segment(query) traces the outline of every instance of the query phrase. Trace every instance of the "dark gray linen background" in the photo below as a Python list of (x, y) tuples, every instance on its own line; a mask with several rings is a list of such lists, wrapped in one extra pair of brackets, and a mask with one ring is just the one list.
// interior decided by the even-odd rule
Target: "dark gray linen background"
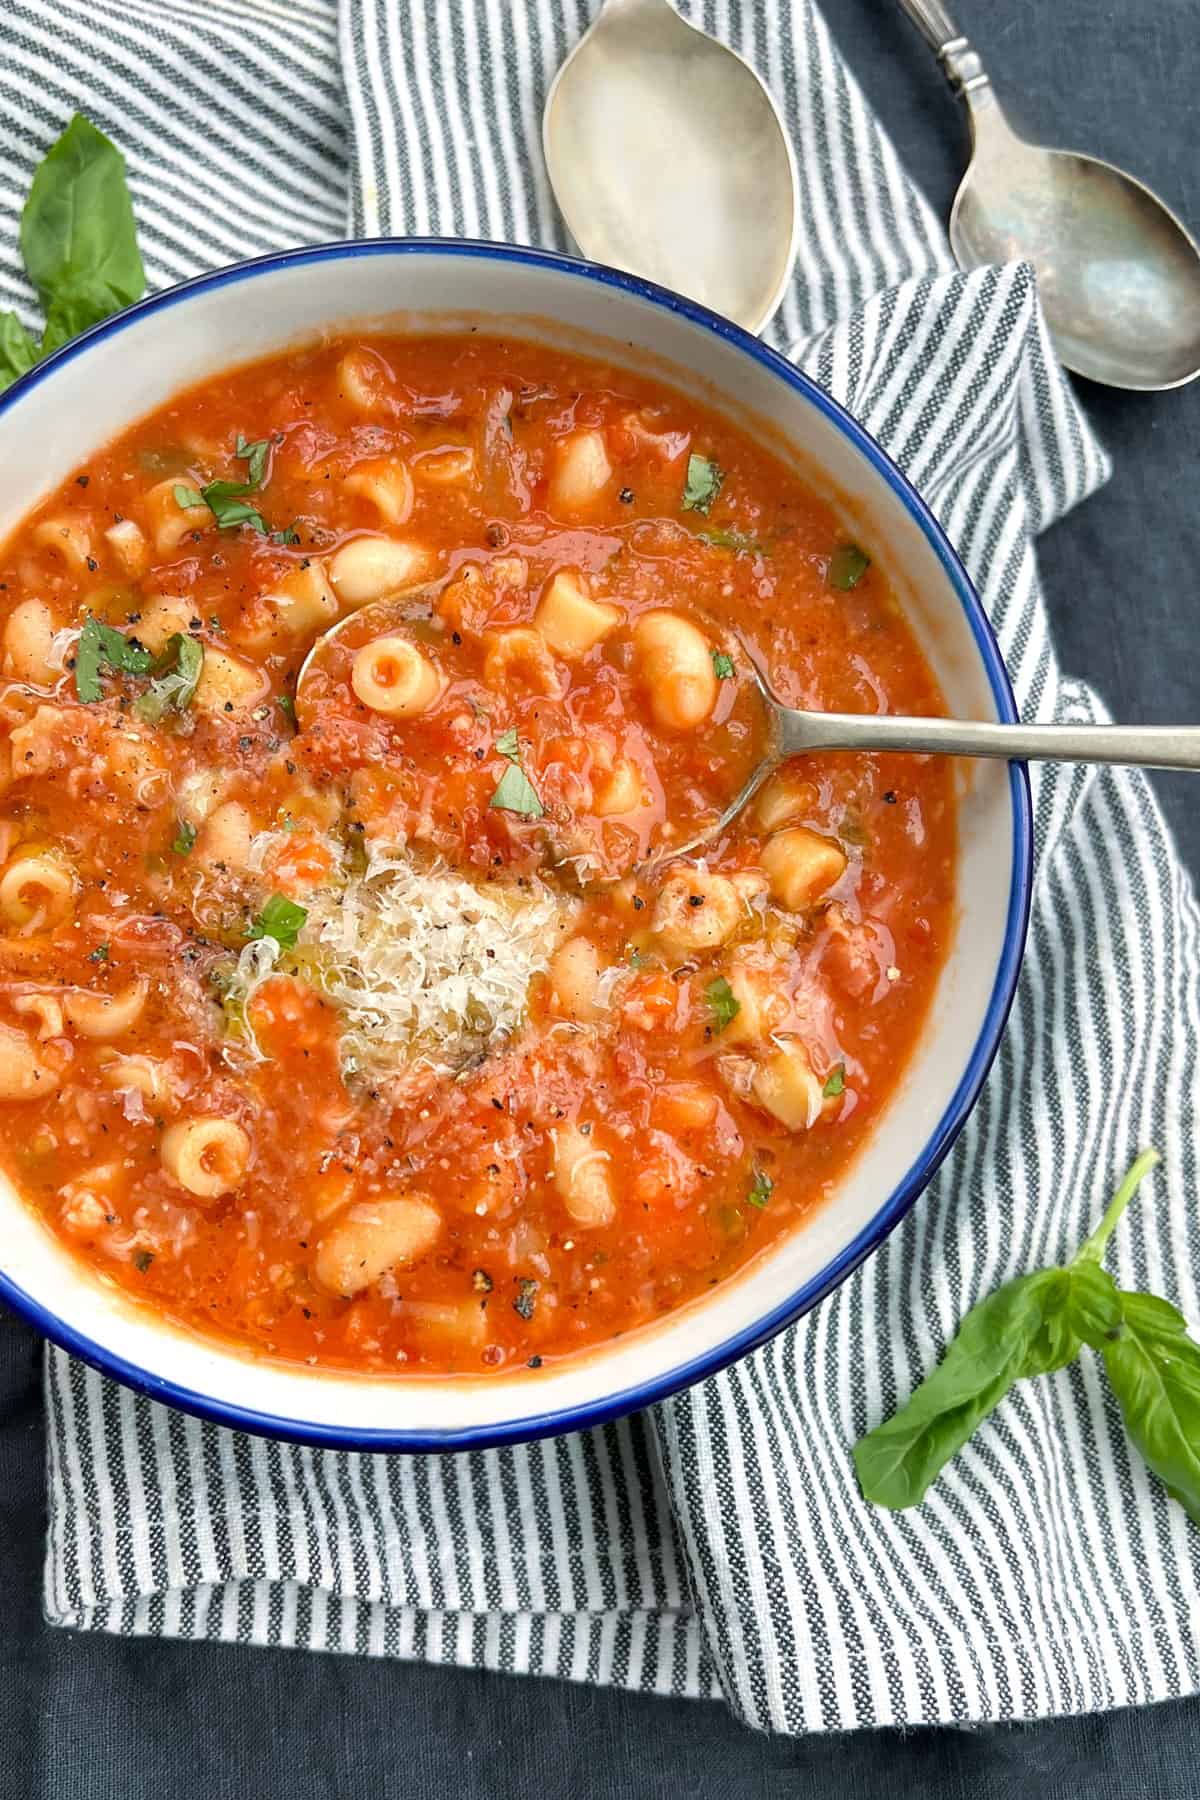
[[(827, 1794), (855, 1782), (869, 1794), (913, 1792), (986, 1800), (1030, 1789), (1044, 1796), (1183, 1796), (1198, 1792), (1188, 1742), (1200, 1723), (1200, 1703), (1008, 1731), (926, 1732), (772, 1742), (744, 1734), (721, 1708), (450, 1670), (199, 1646), (145, 1644), (48, 1632), (38, 1618), (43, 1496), (38, 1350), (30, 1333), (3, 1318), (0, 1340), (0, 1797), (280, 1794), (518, 1795)], [(1095, 682), (1119, 717), (1200, 718), (1191, 616), (1200, 536), (1193, 497), (1200, 437), (1200, 391), (1151, 400), (1086, 392), (1086, 404), (1116, 463), (1110, 487), (1040, 542), (1041, 568), (1064, 667)], [(974, 0), (962, 8), (964, 27), (976, 30), (1002, 94), (1023, 95), (1022, 116), (1042, 136), (1077, 143), (1134, 166), (1195, 222), (1200, 218), (1191, 89), (1199, 63), (1196, 5), (1168, 0), (1134, 28), (1079, 0), (991, 9)], [(952, 103), (910, 29), (876, 0), (823, 0), (827, 20), (909, 169), (942, 211), (948, 203), (962, 133)], [(1183, 777), (1161, 788), (1186, 859), (1200, 871), (1200, 817)]]

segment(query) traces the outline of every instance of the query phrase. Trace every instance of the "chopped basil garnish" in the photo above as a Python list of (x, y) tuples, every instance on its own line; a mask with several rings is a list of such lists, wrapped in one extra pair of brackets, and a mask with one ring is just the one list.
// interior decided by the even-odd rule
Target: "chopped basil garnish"
[(822, 1090), (824, 1097), (838, 1097), (843, 1093), (845, 1085), (845, 1063), (838, 1063), (830, 1073), (825, 1082)]
[(175, 484), (172, 491), (175, 502), (183, 510), (199, 507), (205, 504), (203, 497), (199, 491), (181, 484)]
[(274, 894), (264, 905), (257, 919), (253, 921), (246, 934), (248, 939), (272, 938), (282, 948), (293, 948), (307, 917), (307, 910), (282, 894)]
[(870, 565), (870, 558), (855, 544), (847, 543), (836, 547), (830, 559), (827, 571), (827, 582), (830, 588), (842, 591), (852, 590), (863, 577)]
[(168, 711), (182, 712), (191, 704), (203, 669), (204, 649), (199, 639), (174, 632), (151, 668), (152, 679), (148, 690), (135, 703), (134, 710), (138, 717), (153, 725), (159, 723)]
[(510, 765), (504, 772), (489, 803), (490, 808), (509, 811), (524, 817), (537, 818), (544, 816), (545, 809), (536, 791), (521, 765), (518, 734), (515, 728), (509, 727), (495, 742), (494, 749), (508, 760)]
[(99, 963), (105, 963), (109, 960), (110, 948), (109, 943), (105, 942), (98, 945), (89, 955), (88, 960)]
[(725, 1030), (742, 1009), (725, 977), (718, 977), (708, 984), (705, 991), (707, 1001), (713, 1014), (716, 1032), (719, 1034)]
[(189, 854), (195, 843), (197, 835), (196, 827), (188, 821), (181, 819), (178, 823), (178, 830), (171, 847), (176, 854), (183, 855)]
[(257, 492), (262, 486), (266, 477), (270, 439), (247, 441), (239, 433), (235, 447), (235, 458), (247, 462), (247, 480), (239, 482), (220, 479), (207, 483), (198, 493), (182, 485), (173, 490), (176, 503), (185, 508), (203, 503), (208, 507), (220, 528), (227, 529), (245, 525), (278, 543), (291, 543), (299, 541), (293, 525), (279, 532), (273, 531), (256, 507), (248, 503), (246, 497)]
[(694, 452), (689, 457), (685, 486), (682, 498), (682, 509), (707, 515), (719, 493), (724, 479), (724, 472), (716, 462)]
[(296, 711), (294, 699), (290, 694), (283, 693), (277, 696), (277, 703), (284, 714), (293, 724), (296, 720)]
[(75, 684), (79, 700), (89, 703), (100, 701), (104, 696), (99, 673), (103, 666), (131, 675), (144, 675), (150, 671), (155, 661), (153, 654), (118, 630), (89, 614), (84, 623), (76, 650), (75, 667)]
[(760, 540), (747, 533), (734, 529), (713, 528), (696, 534), (703, 541), (736, 554), (749, 553), (767, 555), (766, 545)]
[(727, 653), (713, 649), (711, 653), (715, 674), (720, 681), (733, 678), (735, 671), (734, 661)]
[(747, 1203), (761, 1210), (766, 1207), (774, 1188), (773, 1180), (760, 1168), (754, 1167), (751, 1184), (746, 1195)]

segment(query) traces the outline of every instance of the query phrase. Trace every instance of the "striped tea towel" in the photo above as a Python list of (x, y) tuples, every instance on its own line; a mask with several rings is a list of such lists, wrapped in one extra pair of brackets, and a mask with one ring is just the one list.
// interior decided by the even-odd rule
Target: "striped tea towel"
[[(931, 1366), (965, 1308), (1001, 1281), (1078, 1243), (1138, 1146), (1157, 1141), (1170, 1156), (1153, 1205), (1140, 1206), (1118, 1234), (1120, 1277), (1174, 1297), (1195, 1318), (1200, 1245), (1193, 1212), (1197, 909), (1147, 785), (1136, 775), (1045, 770), (1036, 786), (1039, 871), (1029, 958), (1003, 1051), (978, 1109), (936, 1182), (881, 1252), (808, 1317), (732, 1370), (645, 1414), (590, 1433), (500, 1452), (410, 1459), (316, 1453), (236, 1436), (138, 1399), (54, 1350), (48, 1356), (50, 1522), (45, 1595), (50, 1618), (75, 1627), (423, 1658), (725, 1699), (752, 1726), (794, 1732), (883, 1724), (1032, 1718), (1158, 1699), (1200, 1686), (1199, 1536), (1132, 1455), (1091, 1360), (1015, 1393), (915, 1511), (893, 1516), (860, 1501), (848, 1449)], [(9, 0), (0, 30), (2, 298), (29, 310), (16, 261), (16, 212), (37, 157), (79, 106), (124, 147), (152, 284), (254, 252), (338, 233), (457, 232), (566, 247), (540, 156), (539, 119), (547, 85), (596, 0), (344, 0), (159, 0)], [(1096, 696), (1060, 674), (1047, 639), (1032, 539), (1103, 480), (1107, 468), (1049, 351), (1030, 271), (1020, 266), (957, 274), (938, 226), (900, 168), (809, 0), (711, 0), (687, 10), (755, 62), (783, 104), (802, 170), (802, 233), (796, 276), (771, 334), (893, 451), (940, 514), (982, 589), (1028, 718), (1101, 718)]]

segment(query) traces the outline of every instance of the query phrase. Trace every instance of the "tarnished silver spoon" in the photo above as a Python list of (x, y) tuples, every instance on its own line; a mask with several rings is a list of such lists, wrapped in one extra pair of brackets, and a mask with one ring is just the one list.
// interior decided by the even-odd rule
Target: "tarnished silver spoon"
[(1066, 367), (1099, 383), (1123, 389), (1154, 391), (1182, 386), (1200, 375), (1200, 247), (1160, 199), (1126, 172), (1093, 157), (1027, 144), (1007, 123), (979, 57), (939, 0), (899, 0), (934, 50), (950, 84), (967, 106), (974, 151), (953, 206), (948, 231), (956, 259), (965, 268), (1025, 257), (1036, 267), (1041, 298), (1057, 352)]
[(773, 99), (757, 75), (737, 54), (682, 19), (667, 0), (606, 0), (600, 14), (560, 70), (548, 94), (543, 117), (544, 152), (554, 192), (569, 229), (586, 256), (676, 288), (757, 334), (775, 312), (788, 281), (795, 255), (799, 217), (798, 179), (792, 150)]

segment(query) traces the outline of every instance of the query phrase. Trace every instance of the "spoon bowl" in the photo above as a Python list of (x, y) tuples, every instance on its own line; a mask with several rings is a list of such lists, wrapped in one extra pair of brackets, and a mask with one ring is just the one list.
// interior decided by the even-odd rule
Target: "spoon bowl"
[(757, 75), (738, 55), (682, 19), (667, 0), (609, 0), (561, 69), (548, 94), (543, 119), (544, 152), (556, 199), (571, 233), (587, 257), (662, 283), (758, 333), (775, 312), (791, 275), (798, 230), (798, 180), (793, 154), (775, 103)]
[(900, 0), (936, 51), (948, 80), (967, 105), (974, 151), (954, 203), (948, 230), (955, 257), (963, 268), (1024, 258), (1036, 267), (1041, 299), (1057, 352), (1066, 368), (1104, 385), (1136, 391), (1157, 391), (1181, 386), (1200, 376), (1200, 247), (1166, 205), (1148, 187), (1106, 161), (1026, 143), (1009, 125), (976, 53), (937, 0)]

